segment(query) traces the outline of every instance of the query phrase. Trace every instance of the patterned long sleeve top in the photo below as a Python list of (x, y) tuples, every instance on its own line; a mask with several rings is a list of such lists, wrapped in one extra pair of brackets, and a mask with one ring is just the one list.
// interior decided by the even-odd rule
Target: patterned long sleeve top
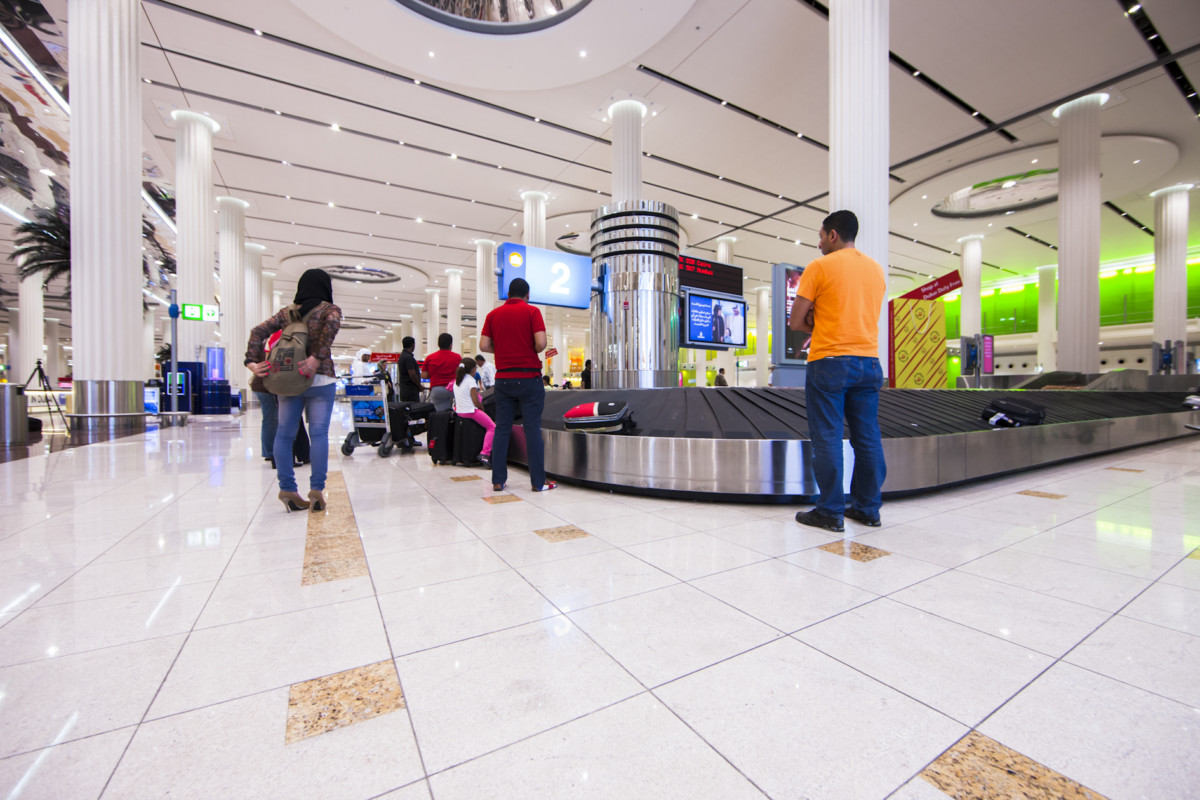
[[(307, 355), (317, 357), (320, 362), (316, 373), (332, 378), (336, 377), (331, 351), (342, 321), (342, 312), (338, 306), (330, 303), (322, 303), (313, 310), (307, 321), (309, 336), (308, 340)], [(289, 306), (282, 309), (269, 319), (254, 327), (251, 332), (244, 363), (249, 364), (263, 361), (265, 356), (265, 343), (274, 332), (283, 329), (287, 324)]]

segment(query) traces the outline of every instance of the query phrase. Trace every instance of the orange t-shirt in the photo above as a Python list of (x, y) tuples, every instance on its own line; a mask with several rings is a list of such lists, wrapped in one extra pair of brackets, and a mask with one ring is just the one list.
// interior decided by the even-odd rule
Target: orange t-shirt
[(797, 295), (811, 300), (814, 305), (814, 329), (808, 356), (809, 361), (834, 356), (878, 357), (878, 321), (887, 287), (883, 270), (877, 262), (856, 249), (847, 247), (816, 259), (808, 264), (801, 277)]

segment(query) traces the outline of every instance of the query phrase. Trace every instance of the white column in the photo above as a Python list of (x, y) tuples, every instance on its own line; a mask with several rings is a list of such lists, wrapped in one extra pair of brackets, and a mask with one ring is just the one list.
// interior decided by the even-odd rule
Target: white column
[(19, 347), (15, 373), (15, 382), (26, 383), (35, 368), (38, 360), (44, 360), (44, 296), (41, 276), (36, 274), (19, 281), (18, 290), (19, 326)]
[(250, 206), (246, 201), (231, 197), (217, 197), (218, 211), (221, 317), (221, 340), (226, 356), (226, 375), (235, 393), (248, 387), (248, 371), (241, 367), (249, 330), (246, 324), (245, 291), (245, 210)]
[(1060, 106), (1052, 114), (1059, 119), (1059, 300), (1057, 361), (1059, 369), (1085, 373), (1099, 373), (1099, 277), (1101, 206), (1100, 140), (1101, 134), (1099, 114), (1108, 95), (1092, 94)]
[(1055, 340), (1057, 336), (1057, 273), (1058, 269), (1056, 265), (1049, 265), (1038, 268), (1038, 286), (1039, 290), (1037, 356), (1039, 366), (1046, 372), (1056, 371), (1057, 367)]
[(275, 306), (274, 274), (263, 270), (261, 282), (260, 293), (261, 308), (260, 310), (259, 321), (264, 321), (274, 314), (278, 310)]
[(524, 232), (523, 243), (528, 246), (546, 249), (546, 205), (549, 197), (546, 193), (538, 191), (527, 191), (520, 194), (524, 204), (524, 212), (523, 216)]
[(416, 342), (415, 351), (419, 360), (429, 353), (426, 339), (426, 329), (424, 325), (424, 314), (425, 304), (421, 303), (412, 303), (411, 308), (413, 309), (412, 334)]
[(10, 305), (8, 309), (9, 319), (7, 337), (6, 360), (9, 369), (7, 380), (13, 383), (24, 382), (29, 373), (19, 374), (20, 344), (19, 330), (20, 326), (20, 310)]
[[(830, 210), (851, 210), (859, 218), (860, 228), (856, 243), (857, 249), (878, 262), (887, 274), (889, 259), (888, 183), (889, 179), (889, 0), (832, 0), (829, 11), (830, 59)], [(881, 366), (887, 371), (887, 327), (885, 298), (879, 321), (879, 342)]]
[(638, 201), (642, 194), (642, 123), (647, 110), (645, 105), (635, 100), (620, 100), (607, 109), (613, 125), (612, 140), (613, 159), (612, 164), (612, 200), (613, 204)]
[(563, 309), (553, 307), (550, 311), (551, 322), (552, 346), (559, 351), (558, 355), (554, 356), (550, 372), (552, 383), (560, 384), (565, 371), (564, 365), (566, 356), (563, 332)]
[(462, 323), (462, 270), (453, 268), (445, 270), (448, 277), (447, 298), (447, 330), (454, 339), (454, 347), (465, 355), (463, 348)]
[(770, 287), (763, 286), (756, 289), (758, 296), (756, 316), (756, 386), (761, 387), (767, 386), (770, 358), (770, 350), (768, 343), (770, 329), (771, 307), (771, 292)]
[(60, 320), (56, 318), (46, 318), (44, 332), (45, 344), (46, 348), (43, 357), (44, 368), (52, 388), (57, 388), (57, 379), (65, 374), (60, 359), (59, 339), (60, 335)]
[[(1192, 184), (1181, 184), (1150, 193), (1155, 201), (1155, 273), (1153, 319), (1153, 340), (1161, 344), (1166, 341), (1187, 341), (1187, 247), (1189, 204), (1188, 192), (1192, 188)], [(1186, 368), (1179, 371), (1187, 372)]]
[[(737, 385), (737, 377), (736, 356), (733, 349), (718, 351), (715, 361), (716, 370), (724, 369), (726, 378), (730, 385)], [(737, 240), (734, 236), (722, 236), (717, 239), (717, 262), (733, 265), (734, 257), (734, 246)], [(704, 376), (698, 373), (697, 379), (698, 385)]]
[(477, 330), (481, 330), (486, 316), (494, 308), (496, 295), (495, 288), (497, 279), (495, 275), (496, 259), (496, 242), (488, 239), (475, 239), (476, 251), (476, 308)]
[[(263, 310), (265, 306), (263, 298), (263, 289), (264, 277), (262, 273), (261, 258), (265, 249), (263, 245), (247, 242), (244, 246), (246, 271), (245, 276), (245, 315), (247, 340), (249, 334), (249, 330), (266, 319)], [(240, 351), (234, 354), (236, 358), (234, 363), (240, 365), (244, 357), (245, 342)]]
[(436, 351), (440, 325), (441, 310), (440, 306), (441, 288), (426, 288), (428, 312), (426, 317), (427, 327), (427, 342), (428, 352)]
[(982, 332), (981, 291), (982, 257), (982, 235), (973, 234), (957, 239), (958, 243), (962, 246), (961, 257), (961, 278), (963, 283), (960, 302), (960, 336), (974, 336)]
[[(215, 231), (213, 216), (213, 182), (212, 137), (221, 127), (213, 119), (193, 111), (175, 110), (170, 115), (176, 123), (176, 169), (177, 277), (178, 299), (180, 303), (214, 304), (214, 283), (212, 275)], [(204, 360), (203, 347), (214, 339), (215, 328), (212, 324), (180, 320), (178, 324), (180, 343), (177, 358), (184, 361)]]
[(156, 353), (155, 340), (155, 313), (153, 307), (143, 309), (143, 345), (139, 362), (145, 376), (154, 377), (154, 361)]

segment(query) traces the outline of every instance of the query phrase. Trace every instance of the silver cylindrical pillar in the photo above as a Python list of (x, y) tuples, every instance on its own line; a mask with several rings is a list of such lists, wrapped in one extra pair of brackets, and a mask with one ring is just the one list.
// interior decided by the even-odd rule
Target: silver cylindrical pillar
[(234, 197), (217, 197), (218, 212), (221, 316), (221, 341), (225, 351), (227, 376), (232, 392), (240, 392), (248, 388), (249, 372), (241, 366), (249, 333), (246, 319), (245, 296), (245, 211), (250, 205), (245, 201)]
[[(189, 110), (174, 110), (170, 115), (176, 123), (176, 166), (177, 278), (179, 304), (214, 304), (213, 260), (215, 228), (212, 216), (213, 196), (213, 182), (212, 137), (220, 128), (219, 124), (207, 116)], [(215, 327), (210, 323), (181, 320), (178, 326), (179, 338), (178, 359), (185, 361), (204, 361), (203, 347), (214, 339)]]
[[(888, 35), (889, 27), (889, 0), (836, 0), (829, 7), (830, 72), (830, 210), (852, 210), (861, 223), (855, 247), (881, 265), (886, 276), (889, 262), (889, 89), (890, 71)], [(879, 347), (881, 366), (888, 372), (886, 296), (879, 318)]]
[(593, 388), (652, 388), (677, 386), (679, 337), (678, 226), (676, 209), (661, 202), (640, 201), (603, 207), (593, 213), (591, 227), (592, 274), (601, 279), (602, 292), (593, 296), (591, 309)]
[(771, 287), (763, 286), (756, 289), (758, 297), (756, 313), (756, 383), (758, 387), (765, 387), (768, 382), (770, 353), (769, 345), (771, 310)]
[(981, 289), (982, 259), (982, 235), (974, 234), (957, 239), (961, 246), (961, 272), (962, 286), (960, 300), (960, 336), (971, 337), (982, 333)]
[(616, 102), (608, 110), (613, 123), (612, 146), (613, 155), (612, 166), (612, 202), (614, 208), (623, 203), (633, 203), (639, 201), (642, 195), (642, 123), (647, 110), (645, 105), (635, 100), (629, 99)]
[(1038, 290), (1039, 294), (1038, 316), (1037, 361), (1043, 371), (1048, 372), (1057, 370), (1056, 346), (1057, 330), (1057, 265), (1049, 265), (1038, 268)]
[(455, 347), (465, 355), (463, 347), (462, 324), (462, 270), (450, 268), (446, 270), (448, 284), (447, 289), (447, 330), (453, 338)]
[[(1155, 272), (1153, 318), (1153, 339), (1157, 343), (1187, 341), (1187, 247), (1189, 204), (1188, 192), (1193, 188), (1191, 184), (1181, 184), (1150, 193), (1155, 201)], [(1187, 372), (1186, 368), (1177, 371)]]
[(1099, 116), (1107, 95), (1093, 94), (1066, 103), (1053, 112), (1060, 122), (1059, 157), (1059, 329), (1057, 359), (1059, 369), (1084, 373), (1097, 373), (1099, 368), (1099, 274), (1101, 218), (1100, 123)]

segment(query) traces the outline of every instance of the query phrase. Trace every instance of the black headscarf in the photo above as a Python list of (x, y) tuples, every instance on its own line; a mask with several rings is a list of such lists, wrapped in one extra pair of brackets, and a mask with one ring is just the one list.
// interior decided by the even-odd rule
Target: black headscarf
[(305, 271), (300, 278), (297, 285), (297, 291), (293, 301), (300, 306), (301, 318), (322, 302), (333, 303), (332, 284), (329, 274), (322, 269), (314, 268)]

